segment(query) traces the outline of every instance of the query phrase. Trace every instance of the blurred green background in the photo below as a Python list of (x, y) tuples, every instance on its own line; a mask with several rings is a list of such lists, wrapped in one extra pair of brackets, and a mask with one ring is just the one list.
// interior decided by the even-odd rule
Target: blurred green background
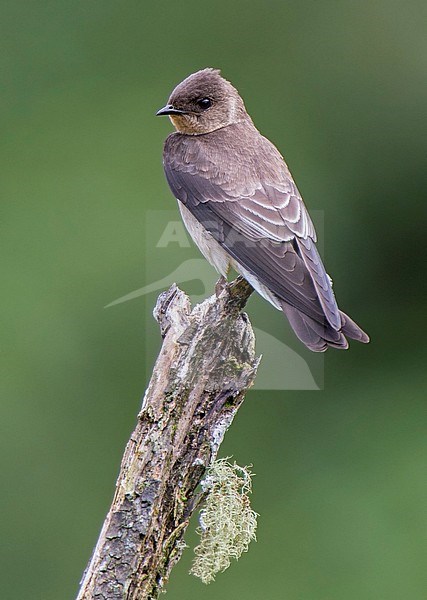
[[(372, 335), (370, 346), (354, 344), (348, 352), (329, 351), (324, 359), (324, 391), (250, 392), (221, 449), (221, 456), (233, 455), (238, 463), (255, 465), (253, 504), (259, 515), (258, 541), (243, 558), (207, 588), (187, 574), (193, 551), (188, 548), (167, 586), (170, 600), (227, 598), (306, 600), (422, 600), (427, 588), (425, 564), (427, 530), (425, 337), (422, 331), (426, 303), (421, 276), (425, 266), (426, 114), (426, 3), (420, 0), (298, 1), (223, 0), (211, 3), (92, 0), (13, 1), (0, 2), (1, 129), (2, 387), (1, 412), (1, 599), (55, 600), (73, 598), (108, 507), (124, 446), (132, 429), (151, 367), (146, 348), (154, 355), (160, 344), (156, 326), (146, 327), (157, 294), (104, 310), (106, 303), (146, 283), (147, 255), (145, 218), (148, 210), (176, 208), (160, 166), (163, 140), (172, 128), (166, 119), (153, 118), (175, 84), (199, 67), (216, 66), (238, 87), (256, 124), (284, 153), (309, 208), (325, 212), (324, 254), (341, 305)], [(254, 323), (287, 335), (287, 327), (269, 305), (254, 299), (247, 308)], [(194, 545), (196, 536), (189, 532), (187, 543)]]

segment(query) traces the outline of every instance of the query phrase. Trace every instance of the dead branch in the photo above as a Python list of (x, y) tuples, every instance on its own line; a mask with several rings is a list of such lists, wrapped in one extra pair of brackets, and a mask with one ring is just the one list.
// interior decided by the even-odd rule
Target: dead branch
[(163, 344), (146, 391), (136, 427), (128, 443), (123, 457), (114, 497), (92, 556), (82, 580), (77, 600), (145, 600), (157, 598), (168, 579), (171, 569), (180, 558), (184, 544), (183, 537), (191, 516), (202, 497), (197, 488), (207, 467), (214, 460), (224, 436), (255, 377), (258, 363), (255, 352), (253, 331), (246, 315), (241, 311), (253, 289), (245, 280), (239, 278), (224, 288), (219, 297), (213, 296), (191, 309), (188, 297), (175, 285), (159, 296), (154, 313), (162, 332)]

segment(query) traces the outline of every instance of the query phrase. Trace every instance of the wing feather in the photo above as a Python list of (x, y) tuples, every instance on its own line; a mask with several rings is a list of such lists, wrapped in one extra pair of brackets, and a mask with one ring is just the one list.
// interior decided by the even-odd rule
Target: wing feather
[(295, 184), (280, 154), (270, 142), (258, 134), (259, 146), (243, 161), (236, 154), (239, 148), (233, 145), (237, 132), (231, 132), (227, 145), (222, 138), (216, 146), (214, 135), (207, 145), (204, 136), (186, 136), (172, 134), (165, 143), (164, 166), (167, 179), (174, 194), (237, 262), (254, 275), (278, 297), (317, 322), (324, 323), (325, 317), (334, 330), (341, 328), (341, 319), (329, 279), (315, 245), (316, 237), (314, 227)]

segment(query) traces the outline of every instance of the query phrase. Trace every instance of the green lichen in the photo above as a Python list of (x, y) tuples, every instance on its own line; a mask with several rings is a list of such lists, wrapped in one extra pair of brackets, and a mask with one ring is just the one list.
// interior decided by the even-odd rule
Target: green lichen
[(251, 474), (248, 468), (228, 463), (226, 458), (214, 462), (208, 470), (207, 476), (202, 485), (207, 493), (206, 504), (200, 514), (200, 526), (197, 530), (200, 536), (200, 543), (195, 549), (195, 558), (190, 573), (199, 578), (206, 584), (214, 580), (217, 573), (225, 570), (230, 566), (232, 558), (238, 560), (242, 553), (247, 551), (250, 541), (256, 538), (257, 515), (251, 508), (248, 494), (251, 493)]

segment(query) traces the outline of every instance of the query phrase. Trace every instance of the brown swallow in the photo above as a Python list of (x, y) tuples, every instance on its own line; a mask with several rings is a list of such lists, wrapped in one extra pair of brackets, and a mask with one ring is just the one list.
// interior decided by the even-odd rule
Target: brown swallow
[(256, 129), (237, 90), (214, 69), (208, 68), (190, 75), (174, 89), (166, 106), (158, 111), (156, 115), (168, 115), (177, 131), (166, 138), (163, 160), (166, 177), (178, 204), (186, 228), (206, 259), (226, 278), (231, 266), (239, 273), (266, 299), (285, 314), (298, 338), (311, 350), (321, 352), (330, 347), (345, 349), (349, 346), (346, 337), (367, 343), (370, 339), (355, 322), (338, 308), (331, 282), (316, 248), (316, 233), (310, 217), (284, 159), (274, 145)]

